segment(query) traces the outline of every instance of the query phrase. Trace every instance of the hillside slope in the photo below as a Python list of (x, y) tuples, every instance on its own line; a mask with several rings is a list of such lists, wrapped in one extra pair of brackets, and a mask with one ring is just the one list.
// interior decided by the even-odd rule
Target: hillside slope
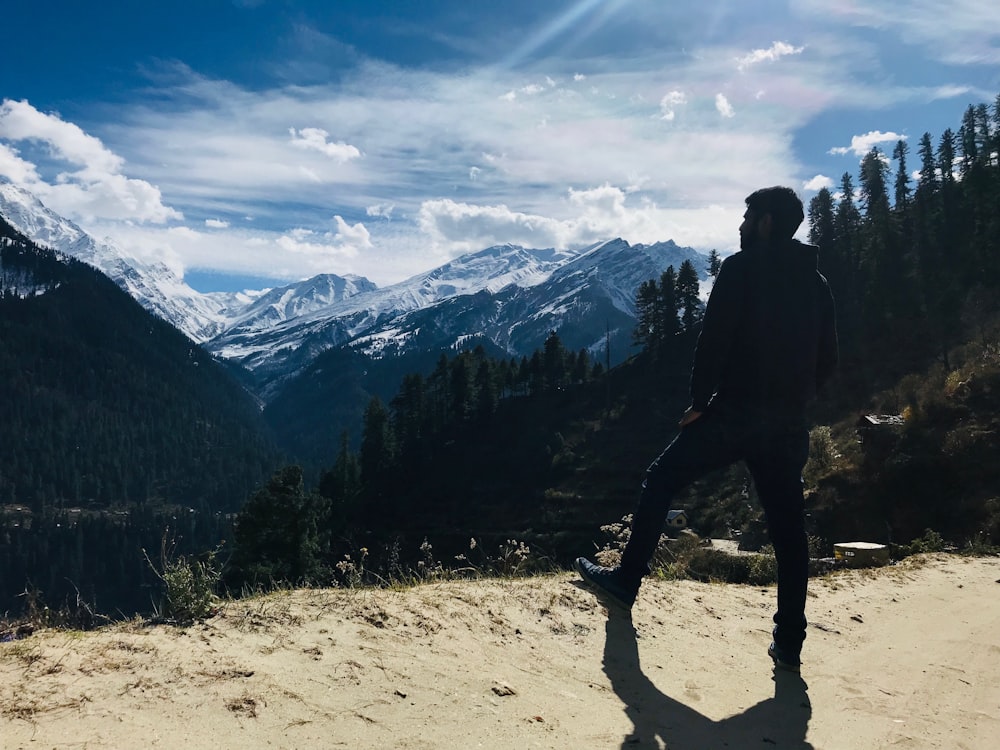
[(0, 219), (4, 292), (0, 296), (0, 420), (11, 439), (0, 441), (0, 502), (24, 503), (39, 511), (45, 506), (91, 503), (101, 506), (162, 501), (215, 510), (236, 508), (271, 467), (277, 454), (267, 441), (257, 405), (228, 371), (171, 325), (149, 313), (104, 275), (84, 263), (33, 245)]

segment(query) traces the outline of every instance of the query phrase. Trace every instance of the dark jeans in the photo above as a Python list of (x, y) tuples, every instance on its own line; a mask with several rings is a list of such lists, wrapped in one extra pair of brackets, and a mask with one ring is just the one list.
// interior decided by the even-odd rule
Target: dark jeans
[(678, 491), (711, 471), (726, 467), (739, 460), (746, 462), (765, 512), (769, 536), (775, 551), (778, 570), (778, 597), (775, 638), (779, 646), (797, 653), (805, 637), (806, 620), (804, 615), (808, 574), (808, 546), (804, 523), (804, 503), (801, 473), (808, 456), (809, 444), (808, 430), (801, 422), (784, 420), (767, 422), (767, 417), (736, 409), (714, 408), (685, 428), (648, 468), (637, 509), (633, 517), (631, 536), (622, 557), (621, 569), (624, 574), (637, 580), (649, 573), (648, 564), (655, 551), (673, 498)]

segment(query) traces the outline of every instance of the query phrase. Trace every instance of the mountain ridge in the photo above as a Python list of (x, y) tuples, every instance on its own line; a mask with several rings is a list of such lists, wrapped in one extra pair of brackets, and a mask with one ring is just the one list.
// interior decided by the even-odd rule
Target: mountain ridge
[(534, 249), (512, 244), (500, 244), (466, 254), (396, 284), (380, 287), (362, 276), (323, 274), (276, 288), (238, 293), (203, 293), (195, 291), (163, 263), (147, 263), (129, 255), (111, 241), (97, 241), (78, 226), (47, 208), (34, 194), (0, 180), (0, 214), (30, 239), (97, 267), (152, 312), (167, 321), (212, 354), (251, 370), (264, 398), (268, 400), (327, 349), (349, 345), (369, 356), (389, 356), (414, 345), (447, 350), (470, 338), (487, 338), (500, 352), (521, 357), (539, 347), (551, 330), (564, 331), (568, 346), (594, 350), (614, 337), (622, 360), (635, 316), (634, 297), (640, 283), (690, 259), (704, 278), (707, 257), (692, 248), (682, 248), (672, 241), (632, 245), (620, 238), (595, 243), (577, 250)]

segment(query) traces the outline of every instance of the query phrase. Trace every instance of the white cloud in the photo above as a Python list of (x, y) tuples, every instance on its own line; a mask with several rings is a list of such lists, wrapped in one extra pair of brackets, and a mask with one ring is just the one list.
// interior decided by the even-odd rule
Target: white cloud
[(661, 119), (668, 121), (674, 121), (676, 113), (676, 108), (687, 103), (687, 98), (684, 92), (677, 90), (672, 90), (662, 97), (660, 101), (660, 105)]
[(32, 163), (21, 158), (18, 154), (17, 150), (0, 143), (0, 176), (6, 177), (16, 184), (22, 185), (27, 188), (36, 185), (40, 180), (36, 166)]
[(395, 206), (391, 204), (379, 204), (366, 207), (366, 214), (371, 217), (390, 219), (394, 210)]
[(423, 232), (431, 238), (439, 249), (446, 249), (447, 253), (463, 252), (503, 242), (508, 242), (534, 247), (566, 246), (565, 228), (559, 221), (546, 217), (514, 211), (505, 205), (483, 206), (457, 202), (449, 199), (423, 201), (419, 211), (418, 222)]
[(884, 143), (895, 143), (900, 140), (906, 140), (907, 136), (892, 132), (884, 132), (875, 130), (862, 135), (853, 135), (850, 146), (835, 147), (830, 149), (829, 153), (833, 155), (845, 155), (851, 153), (859, 157), (863, 157), (874, 147)]
[(586, 75), (578, 73), (576, 73), (573, 78), (577, 82), (581, 81), (586, 80)]
[(0, 137), (14, 141), (35, 141), (45, 143), (61, 160), (82, 168), (86, 175), (117, 174), (123, 166), (123, 160), (103, 146), (100, 140), (87, 134), (79, 126), (64, 121), (56, 115), (43, 114), (26, 101), (15, 101), (7, 99), (0, 104)]
[(715, 105), (716, 109), (721, 116), (728, 119), (735, 117), (735, 111), (725, 95), (721, 93), (717, 93), (715, 99)]
[(803, 190), (814, 192), (821, 190), (823, 188), (829, 188), (833, 187), (835, 183), (829, 176), (818, 174), (809, 180), (803, 183)]
[(228, 229), (231, 224), (227, 221), (215, 219), (205, 219), (205, 225), (210, 228), (217, 229)]
[(100, 140), (86, 133), (75, 124), (66, 122), (57, 115), (41, 113), (26, 101), (4, 100), (0, 106), (0, 138), (12, 142), (41, 143), (47, 150), (46, 157), (50, 171), (58, 171), (52, 178), (44, 178), (39, 171), (39, 165), (26, 162), (9, 146), (0, 145), (0, 168), (7, 177), (22, 184), (46, 202), (54, 210), (70, 218), (86, 221), (110, 219), (158, 223), (184, 218), (180, 212), (163, 204), (160, 190), (145, 180), (129, 178), (122, 174), (124, 160), (105, 147)]
[(608, 184), (596, 188), (568, 191), (563, 209), (566, 219), (516, 211), (505, 205), (477, 205), (444, 199), (424, 202), (419, 210), (419, 220), (422, 230), (432, 241), (433, 250), (442, 258), (496, 244), (507, 242), (533, 247), (580, 247), (601, 240), (621, 236), (632, 242), (654, 243), (668, 236), (680, 243), (704, 248), (735, 249), (743, 207), (742, 199), (727, 207), (709, 204), (696, 208), (663, 208), (646, 199), (639, 199), (637, 205), (630, 205), (630, 191)]
[(344, 162), (361, 157), (361, 153), (358, 148), (342, 141), (336, 143), (328, 141), (329, 133), (323, 129), (310, 127), (297, 130), (289, 127), (289, 132), (292, 138), (291, 142), (294, 147), (309, 150), (315, 150), (341, 162)]
[(194, 241), (201, 240), (199, 239), (205, 235), (188, 227), (182, 226), (167, 228), (167, 232), (170, 236), (185, 238), (183, 239)]
[(801, 54), (805, 48), (804, 46), (796, 47), (785, 42), (775, 41), (770, 48), (764, 49), (756, 49), (747, 55), (737, 60), (737, 66), (740, 71), (744, 71), (748, 68), (762, 62), (773, 62), (784, 56)]
[(372, 247), (369, 230), (360, 222), (350, 226), (341, 216), (337, 215), (334, 218), (336, 226), (336, 233), (333, 240), (342, 245), (348, 245), (356, 249), (368, 248)]

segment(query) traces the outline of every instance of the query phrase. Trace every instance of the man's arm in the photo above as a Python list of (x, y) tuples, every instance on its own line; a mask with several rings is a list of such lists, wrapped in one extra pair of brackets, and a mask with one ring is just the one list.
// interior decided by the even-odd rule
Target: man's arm
[(740, 318), (743, 299), (743, 283), (735, 256), (730, 256), (723, 263), (712, 290), (706, 309), (702, 328), (696, 348), (690, 384), (691, 398), (691, 412), (703, 412), (708, 406), (717, 388), (732, 345), (733, 336)]

